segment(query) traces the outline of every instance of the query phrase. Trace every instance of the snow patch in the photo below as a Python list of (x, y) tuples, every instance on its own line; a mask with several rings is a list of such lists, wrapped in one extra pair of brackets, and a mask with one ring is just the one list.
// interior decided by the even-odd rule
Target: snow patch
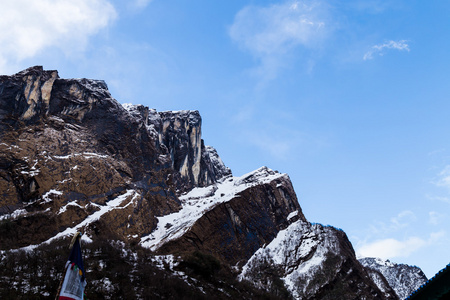
[(18, 209), (9, 214), (7, 214), (0, 216), (0, 221), (7, 219), (14, 219), (27, 215), (28, 212), (24, 209)]
[(287, 217), (287, 219), (288, 221), (294, 217), (298, 215), (298, 211), (294, 211), (290, 213)]
[(57, 214), (58, 215), (59, 215), (67, 211), (67, 209), (69, 206), (73, 206), (78, 207), (83, 209), (83, 207), (77, 203), (77, 200), (73, 201), (72, 201), (61, 207)]
[(85, 152), (81, 153), (76, 153), (63, 156), (58, 155), (54, 155), (53, 157), (59, 159), (69, 159), (73, 157), (76, 157), (81, 156), (87, 159), (98, 158), (108, 158), (108, 155), (103, 155), (95, 153), (89, 152)]
[(28, 175), (32, 177), (34, 177), (38, 175), (39, 174), (39, 170), (31, 170), (29, 171), (21, 171), (21, 174)]
[(52, 189), (46, 193), (42, 196), (42, 201), (43, 199), (42, 203), (46, 203), (51, 202), (54, 200), (49, 197), (52, 195), (56, 195), (58, 196), (64, 194), (60, 191), (58, 191), (56, 190)]
[(151, 259), (159, 269), (164, 270), (166, 265), (167, 266), (168, 266), (171, 271), (174, 271), (174, 267), (178, 265), (178, 263), (175, 259), (174, 255), (170, 254), (171, 255), (156, 255), (152, 257), (151, 258)]
[(130, 111), (134, 109), (135, 105), (131, 103), (124, 103), (123, 102), (122, 107), (128, 111)]

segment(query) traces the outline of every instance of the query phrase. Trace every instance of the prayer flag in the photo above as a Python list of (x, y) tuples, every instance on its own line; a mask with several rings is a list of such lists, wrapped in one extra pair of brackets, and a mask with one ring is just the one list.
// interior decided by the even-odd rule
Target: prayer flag
[(81, 233), (77, 232), (72, 241), (73, 246), (72, 246), (69, 258), (66, 264), (66, 270), (65, 274), (59, 295), (59, 300), (84, 300), (84, 289), (86, 285), (85, 274), (82, 258), (81, 248), (80, 241)]

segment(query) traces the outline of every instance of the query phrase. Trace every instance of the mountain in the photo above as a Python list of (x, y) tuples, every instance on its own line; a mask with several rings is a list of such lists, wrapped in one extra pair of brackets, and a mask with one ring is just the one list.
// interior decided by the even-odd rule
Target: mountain
[(398, 299), (386, 274), (361, 265), (345, 232), (332, 227), (309, 223), (303, 213), (288, 175), (263, 167), (239, 177), (233, 176), (213, 147), (205, 145), (201, 137), (202, 120), (199, 112), (187, 110), (160, 112), (141, 105), (121, 104), (111, 96), (104, 81), (89, 79), (61, 79), (56, 71), (47, 71), (37, 65), (11, 76), (0, 76), (0, 273), (0, 297), (6, 298), (54, 297), (64, 262), (64, 245), (77, 230), (83, 232), (89, 299), (124, 298), (208, 299), (213, 296), (218, 299)]
[[(182, 207), (177, 195), (194, 187), (211, 184), (231, 173), (221, 162), (214, 151), (204, 146), (201, 139), (201, 119), (198, 111), (164, 112), (160, 113), (141, 106), (126, 109), (110, 96), (104, 81), (81, 79), (59, 79), (56, 71), (43, 71), (41, 67), (33, 67), (11, 77), (4, 76), (0, 78), (0, 125), (1, 133), (0, 154), (2, 203), (0, 211), (4, 216), (21, 212), (22, 219), (29, 224), (21, 227), (12, 237), (2, 237), (2, 247), (21, 247), (34, 243), (41, 243), (75, 223), (79, 224), (94, 213), (110, 219), (109, 227), (126, 239), (137, 234), (147, 236), (156, 226), (158, 216), (177, 211)], [(114, 203), (123, 204), (120, 210), (108, 200), (117, 199)], [(37, 236), (33, 224), (38, 224), (42, 229)], [(124, 201), (131, 205), (125, 207)]]
[(384, 260), (377, 258), (362, 258), (358, 260), (369, 272), (374, 273), (378, 272), (382, 274), (386, 280), (389, 286), (393, 288), (399, 299), (405, 299), (421, 286), (427, 282), (427, 278), (419, 267), (393, 263), (388, 260)]
[(268, 245), (258, 250), (243, 268), (240, 278), (252, 281), (262, 288), (268, 288), (273, 285), (273, 281), (281, 279), (295, 299), (398, 299), (390, 288), (381, 292), (370, 278), (364, 269), (356, 260), (354, 251), (344, 232), (335, 228), (318, 224), (311, 224), (300, 219), (286, 229), (279, 232), (276, 238)]

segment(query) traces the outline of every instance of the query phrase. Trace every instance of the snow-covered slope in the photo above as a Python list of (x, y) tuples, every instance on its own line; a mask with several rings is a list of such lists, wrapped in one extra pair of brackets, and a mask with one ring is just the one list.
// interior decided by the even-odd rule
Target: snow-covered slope
[(219, 204), (230, 201), (239, 193), (253, 186), (260, 185), (277, 179), (286, 177), (286, 174), (281, 174), (271, 170), (266, 167), (264, 167), (239, 177), (234, 177), (230, 176), (224, 179), (220, 182), (206, 187), (195, 188), (179, 198), (181, 202), (182, 207), (180, 211), (167, 215), (158, 218), (158, 226), (151, 234), (141, 239), (141, 244), (145, 247), (155, 250), (162, 246), (166, 242), (180, 237), (190, 229), (195, 222), (207, 212)]
[[(280, 232), (272, 242), (255, 253), (243, 268), (239, 278), (243, 280), (248, 280), (260, 288), (271, 290), (280, 278), (287, 289), (295, 299), (332, 299), (336, 296), (340, 299), (369, 298), (377, 297), (384, 298), (356, 261), (353, 250), (344, 233), (332, 227), (313, 224), (299, 220)], [(386, 299), (395, 299), (389, 292), (383, 293)], [(358, 284), (351, 283), (356, 280)]]
[(371, 279), (385, 296), (390, 293), (392, 293), (396, 294), (391, 287), (384, 276), (378, 271), (374, 269), (366, 269), (367, 272)]
[(403, 264), (398, 264), (391, 262), (388, 260), (383, 260), (379, 258), (362, 258), (358, 261), (367, 269), (375, 270), (381, 273), (386, 279), (389, 284), (394, 290), (400, 299), (404, 299), (410, 295), (414, 291), (427, 281), (427, 278), (420, 268)]
[(234, 264), (238, 262), (245, 263), (261, 246), (270, 242), (275, 237), (279, 230), (287, 227), (289, 223), (298, 219), (305, 220), (300, 208), (291, 183), (287, 174), (281, 174), (266, 167), (262, 168), (239, 177), (230, 176), (215, 184), (207, 187), (196, 188), (179, 197), (181, 204), (181, 209), (177, 212), (159, 217), (157, 227), (151, 234), (141, 238), (141, 245), (165, 254), (183, 251), (202, 251), (213, 254), (224, 262)]

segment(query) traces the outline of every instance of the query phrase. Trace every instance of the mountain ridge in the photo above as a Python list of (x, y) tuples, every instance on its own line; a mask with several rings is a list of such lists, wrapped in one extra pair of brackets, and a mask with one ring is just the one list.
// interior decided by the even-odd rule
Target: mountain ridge
[[(53, 244), (77, 231), (84, 231), (84, 241), (95, 245), (99, 240), (129, 249), (141, 247), (156, 255), (177, 257), (178, 264), (170, 264), (166, 271), (177, 275), (176, 265), (183, 268), (187, 274), (205, 273), (212, 277), (221, 265), (234, 277), (278, 297), (290, 295), (296, 298), (317, 299), (358, 298), (375, 299), (397, 299), (390, 285), (381, 287), (374, 282), (371, 271), (357, 261), (352, 245), (343, 231), (308, 222), (304, 216), (289, 176), (264, 167), (239, 177), (234, 177), (213, 147), (206, 146), (201, 136), (202, 121), (199, 112), (187, 110), (160, 112), (141, 105), (121, 104), (111, 96), (104, 81), (87, 79), (61, 79), (56, 71), (45, 71), (38, 65), (11, 76), (0, 76), (0, 247), (2, 252), (31, 246), (34, 250), (45, 244)], [(208, 286), (208, 279), (188, 277), (201, 286)], [(212, 265), (199, 265), (198, 257)], [(279, 262), (280, 255), (286, 259), (285, 263)]]

